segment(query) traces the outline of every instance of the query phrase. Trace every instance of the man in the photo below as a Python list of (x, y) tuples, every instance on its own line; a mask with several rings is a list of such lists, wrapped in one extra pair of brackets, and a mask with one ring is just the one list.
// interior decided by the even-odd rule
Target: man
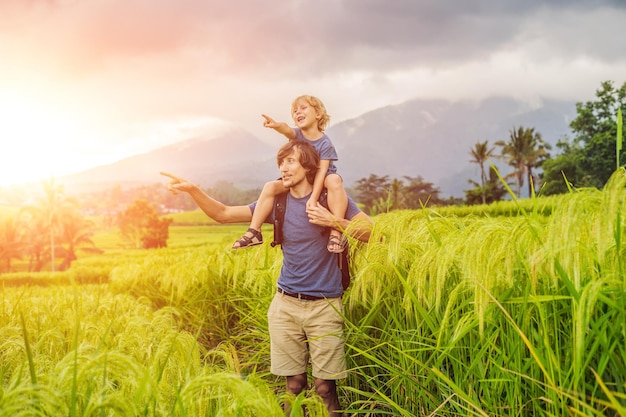
[[(350, 200), (345, 218), (337, 219), (321, 205), (307, 209), (305, 205), (313, 189), (314, 178), (319, 164), (319, 156), (312, 146), (302, 141), (290, 141), (279, 150), (277, 160), (283, 185), (290, 190), (287, 198), (283, 231), (283, 263), (277, 283), (277, 291), (268, 310), (268, 322), (270, 334), (271, 368), (272, 373), (286, 377), (286, 390), (296, 395), (307, 388), (307, 364), (310, 356), (316, 392), (323, 400), (331, 416), (338, 416), (339, 404), (335, 381), (346, 376), (341, 296), (343, 292), (337, 255), (327, 251), (328, 228), (334, 228), (365, 242), (369, 239), (372, 222), (368, 216), (359, 210), (354, 201)], [(219, 223), (250, 222), (256, 203), (246, 206), (227, 206), (215, 200), (202, 191), (198, 186), (172, 174), (161, 173), (171, 178), (168, 188), (175, 193), (180, 191), (187, 192), (207, 215)]]

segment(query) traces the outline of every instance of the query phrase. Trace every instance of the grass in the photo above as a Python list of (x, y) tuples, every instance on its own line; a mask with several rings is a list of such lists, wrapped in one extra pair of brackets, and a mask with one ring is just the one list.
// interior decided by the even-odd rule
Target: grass
[[(478, 211), (467, 208), (393, 212), (377, 216), (370, 244), (354, 246), (352, 284), (344, 298), (349, 376), (339, 387), (346, 415), (409, 416), (626, 415), (626, 349), (624, 342), (626, 315), (624, 224), (626, 174), (619, 170), (603, 190), (581, 190), (556, 198), (511, 202)], [(170, 248), (146, 251), (120, 250), (111, 236), (102, 238), (108, 245), (104, 255), (80, 258), (70, 270), (78, 278), (109, 268), (103, 283), (54, 285), (53, 276), (48, 287), (4, 287), (0, 299), (0, 376), (3, 381), (0, 412), (54, 415), (282, 415), (279, 403), (285, 400), (300, 412), (300, 404), (307, 403), (310, 416), (325, 415), (311, 391), (296, 398), (282, 395), (284, 381), (269, 374), (269, 344), (266, 315), (281, 263), (281, 251), (266, 244), (242, 251), (229, 251), (230, 244), (245, 230), (245, 226), (176, 226), (171, 229)]]
[(619, 170), (603, 191), (583, 190), (561, 198), (547, 217), (539, 212), (522, 210), (517, 217), (463, 216), (440, 216), (438, 211), (391, 213), (378, 217), (373, 244), (367, 245), (359, 256), (362, 262), (347, 300), (354, 374), (348, 385), (355, 388), (352, 403), (361, 411), (372, 408), (395, 415), (558, 415), (573, 414), (596, 415), (620, 415), (626, 402), (624, 373), (623, 324), (610, 329), (610, 323), (626, 323), (625, 284), (623, 275), (624, 249), (621, 238), (625, 226), (623, 220), (626, 176)]
[(174, 226), (185, 226), (208, 225), (218, 225), (215, 221), (206, 216), (201, 210), (192, 210), (194, 211), (189, 211), (164, 215), (163, 217), (168, 218), (172, 218)]

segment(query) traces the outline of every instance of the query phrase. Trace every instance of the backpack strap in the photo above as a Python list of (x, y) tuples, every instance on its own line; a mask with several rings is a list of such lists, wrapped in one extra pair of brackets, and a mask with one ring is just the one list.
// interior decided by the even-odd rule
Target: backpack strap
[(274, 204), (274, 223), (273, 221), (274, 229), (274, 238), (271, 244), (272, 248), (283, 243), (283, 228), (287, 197), (288, 191), (275, 196)]

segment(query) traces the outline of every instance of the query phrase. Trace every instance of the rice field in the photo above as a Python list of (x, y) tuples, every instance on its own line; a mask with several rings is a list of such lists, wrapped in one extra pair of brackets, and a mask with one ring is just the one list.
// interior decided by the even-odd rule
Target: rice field
[[(490, 206), (401, 211), (378, 215), (370, 244), (353, 243), (353, 282), (344, 298), (349, 377), (338, 385), (345, 415), (374, 416), (626, 416), (626, 298), (624, 226), (626, 174), (619, 169), (603, 190), (583, 189), (564, 196), (504, 202)], [(3, 287), (0, 299), (0, 415), (82, 416), (283, 416), (281, 402), (289, 402), (298, 416), (304, 403), (310, 416), (326, 416), (323, 406), (311, 391), (296, 398), (284, 395), (283, 381), (270, 374), (266, 314), (281, 262), (280, 251), (265, 244), (242, 252), (228, 249), (245, 227), (205, 226), (207, 240), (172, 235), (170, 248), (149, 251), (115, 252), (114, 259), (94, 257), (77, 260), (61, 286), (49, 276), (50, 284)], [(90, 274), (102, 277), (89, 281), (80, 278)]]

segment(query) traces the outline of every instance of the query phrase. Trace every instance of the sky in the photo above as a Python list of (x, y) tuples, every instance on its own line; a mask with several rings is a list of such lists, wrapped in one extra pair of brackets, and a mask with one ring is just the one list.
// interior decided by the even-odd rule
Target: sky
[(375, 109), (413, 99), (479, 100), (492, 96), (510, 96), (539, 105), (543, 99), (591, 101), (603, 81), (611, 80), (619, 87), (626, 81), (626, 48), (623, 42), (623, 26), (626, 21), (626, 1), (620, 0), (315, 0), (0, 0), (0, 186), (57, 177), (115, 161), (185, 139), (236, 125), (279, 147), (284, 140), (262, 126), (262, 113), (290, 123), (291, 100), (304, 93), (321, 98), (331, 116), (331, 125)]

